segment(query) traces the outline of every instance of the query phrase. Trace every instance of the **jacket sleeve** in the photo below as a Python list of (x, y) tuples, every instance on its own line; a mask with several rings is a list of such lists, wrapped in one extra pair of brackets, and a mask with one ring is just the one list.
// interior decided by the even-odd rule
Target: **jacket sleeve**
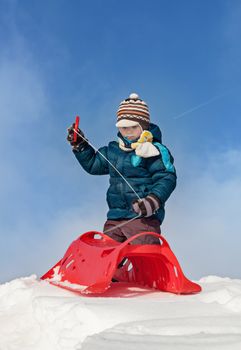
[(90, 145), (86, 145), (84, 149), (80, 151), (74, 150), (73, 151), (74, 154), (78, 161), (85, 171), (92, 175), (102, 175), (109, 174), (109, 168), (107, 160), (104, 158), (107, 158), (107, 151), (108, 147), (107, 146), (101, 147), (98, 151), (98, 152), (93, 149)]
[(174, 160), (169, 150), (163, 145), (159, 144), (160, 145), (156, 145), (160, 151), (160, 155), (155, 157), (150, 158), (148, 159), (149, 165), (149, 170), (151, 174), (153, 181), (153, 186), (150, 188), (149, 193), (150, 195), (152, 193), (158, 197), (162, 205), (164, 205), (166, 201), (174, 190), (176, 186), (176, 172), (175, 168), (173, 164)]

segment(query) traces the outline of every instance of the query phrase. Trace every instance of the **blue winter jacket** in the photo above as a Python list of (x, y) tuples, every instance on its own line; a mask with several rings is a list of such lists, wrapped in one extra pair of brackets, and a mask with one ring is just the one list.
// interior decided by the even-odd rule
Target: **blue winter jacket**
[[(165, 214), (164, 207), (166, 201), (176, 186), (176, 172), (173, 163), (173, 158), (169, 151), (162, 143), (162, 136), (159, 127), (151, 123), (149, 129), (153, 136), (153, 143), (161, 153), (157, 156), (146, 158), (142, 158), (138, 165), (134, 164), (133, 159), (135, 156), (135, 150), (127, 152), (119, 148), (119, 143), (116, 141), (109, 142), (108, 146), (101, 147), (99, 150), (118, 170), (127, 180), (138, 194), (142, 198), (152, 193), (158, 197), (161, 204), (160, 208), (152, 217), (157, 219), (162, 223)], [(108, 219), (116, 220), (121, 219), (129, 219), (135, 217), (136, 215), (132, 208), (132, 202), (137, 199), (135, 194), (127, 184), (99, 153), (94, 150), (90, 145), (86, 144), (84, 148), (80, 151), (73, 151), (77, 159), (85, 171), (93, 175), (110, 175), (110, 185), (107, 194), (107, 201), (109, 208), (107, 215)], [(122, 135), (118, 134), (119, 138)]]

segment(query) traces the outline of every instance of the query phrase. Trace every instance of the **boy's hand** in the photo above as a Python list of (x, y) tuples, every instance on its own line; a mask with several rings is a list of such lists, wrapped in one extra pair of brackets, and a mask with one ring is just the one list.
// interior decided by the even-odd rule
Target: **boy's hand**
[[(78, 132), (77, 136), (76, 141), (74, 141), (74, 137), (75, 131), (74, 132), (75, 123), (74, 123), (66, 130), (68, 131), (67, 140), (71, 145), (73, 148), (74, 149), (79, 150), (79, 147), (87, 143), (87, 140), (86, 140), (83, 132), (78, 128), (77, 131)], [(79, 134), (81, 135), (78, 135)]]
[(132, 205), (133, 209), (137, 214), (141, 214), (142, 216), (147, 217), (151, 216), (159, 209), (160, 205), (160, 200), (153, 194), (149, 194), (147, 197), (133, 201)]

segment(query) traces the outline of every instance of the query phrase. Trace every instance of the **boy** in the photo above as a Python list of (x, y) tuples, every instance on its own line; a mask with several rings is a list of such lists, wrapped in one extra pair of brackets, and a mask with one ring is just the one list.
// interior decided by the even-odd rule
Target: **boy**
[[(121, 242), (138, 233), (151, 231), (161, 234), (160, 226), (163, 221), (165, 212), (164, 207), (166, 201), (176, 186), (176, 173), (173, 163), (173, 158), (168, 149), (162, 143), (161, 131), (157, 125), (150, 123), (150, 117), (147, 104), (135, 93), (131, 93), (128, 98), (121, 102), (117, 114), (118, 141), (113, 141), (96, 151), (86, 140), (82, 131), (78, 129), (77, 139), (74, 143), (74, 123), (68, 130), (67, 139), (72, 146), (73, 152), (82, 167), (89, 173), (95, 175), (110, 174), (110, 184), (107, 194), (107, 201), (109, 208), (107, 215), (107, 220), (104, 225), (104, 233), (117, 241)], [(134, 241), (135, 244), (160, 244), (159, 239), (150, 235), (145, 235)]]

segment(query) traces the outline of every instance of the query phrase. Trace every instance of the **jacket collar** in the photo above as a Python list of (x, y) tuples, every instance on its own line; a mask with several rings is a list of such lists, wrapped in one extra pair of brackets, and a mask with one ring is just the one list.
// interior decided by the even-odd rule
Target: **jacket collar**
[(131, 150), (132, 150), (131, 145), (134, 142), (136, 142), (136, 140), (130, 141), (124, 137), (122, 136), (120, 132), (118, 132), (117, 137), (118, 135), (119, 143), (120, 144), (125, 148), (128, 150), (128, 149)]

